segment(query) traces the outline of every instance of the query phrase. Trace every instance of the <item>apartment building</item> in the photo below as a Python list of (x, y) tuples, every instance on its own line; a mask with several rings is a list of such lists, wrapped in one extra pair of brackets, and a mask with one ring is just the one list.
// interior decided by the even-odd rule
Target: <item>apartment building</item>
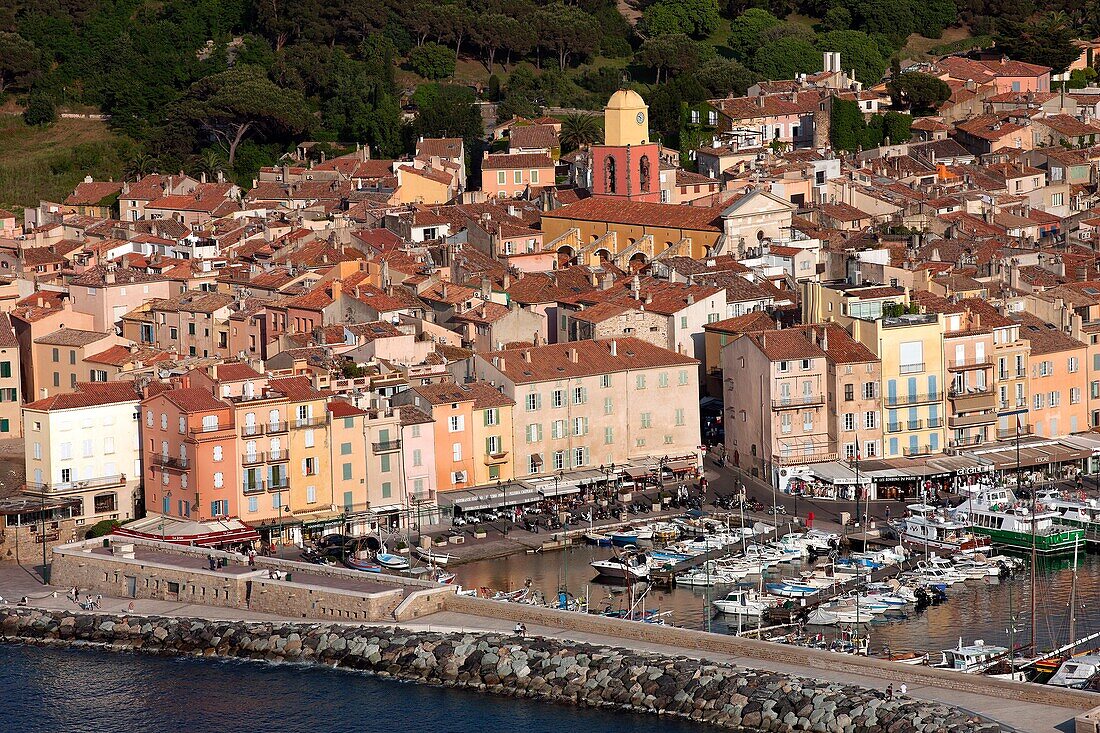
[(343, 400), (332, 400), (328, 404), (331, 463), (333, 474), (331, 503), (334, 511), (340, 511), (347, 526), (342, 530), (363, 535), (376, 528), (379, 520), (391, 527), (404, 526), (407, 515), (407, 498), (402, 487), (401, 416), (396, 408), (389, 407), (364, 409)]
[(969, 310), (960, 313), (945, 314), (944, 344), (946, 376), (949, 381), (947, 407), (948, 448), (964, 448), (996, 439), (995, 427), (998, 421), (998, 410), (994, 373), (995, 367), (992, 328)]
[(514, 479), (513, 457), (512, 410), (515, 400), (484, 380), (459, 384), (449, 383), (418, 385), (394, 396), (394, 401), (402, 405), (410, 405), (428, 414), (434, 422), (436, 485), (439, 491), (467, 488), (483, 483)]
[(409, 503), (410, 519), (418, 525), (432, 522), (438, 517), (436, 476), (434, 468), (436, 462), (433, 420), (428, 413), (411, 405), (399, 406), (401, 425), (401, 444), (402, 466), (404, 470), (404, 491)]
[(155, 298), (165, 299), (183, 286), (172, 282), (159, 275), (155, 275), (113, 264), (94, 266), (71, 280), (69, 289), (73, 310), (90, 315), (92, 319), (91, 330), (106, 331), (114, 328), (115, 324), (127, 313)]
[(633, 338), (584, 341), (492, 352), (474, 357), (473, 368), (478, 379), (494, 384), (516, 403), (513, 425), (516, 473), (521, 476), (558, 473), (567, 470), (658, 457), (696, 459), (700, 440), (698, 360)]
[(27, 492), (32, 495), (76, 501), (73, 516), (78, 527), (104, 520), (124, 521), (135, 517), (140, 507), (143, 472), (139, 425), (139, 395), (132, 382), (114, 383), (80, 383), (75, 391), (24, 404), (23, 415)]
[(858, 456), (865, 459), (882, 456), (883, 422), (881, 416), (881, 367), (878, 357), (863, 344), (856, 341), (843, 329), (833, 324), (802, 327), (817, 332), (816, 341), (826, 355), (826, 382), (829, 428), (829, 453), (845, 460), (851, 460)]
[(20, 346), (13, 329), (9, 315), (5, 313), (0, 313), (0, 438), (13, 438), (22, 436), (21, 408), (22, 404), (21, 371), (23, 367)]
[[(1030, 426), (1035, 435), (1052, 437), (1084, 430), (1088, 428), (1088, 406), (1085, 398), (1088, 382), (1086, 363), (1088, 347), (1084, 343), (1025, 311), (1012, 317), (1020, 324), (1020, 336), (1030, 342)], [(1011, 433), (1015, 434), (1014, 424)]]
[(230, 307), (234, 300), (233, 296), (225, 293), (198, 291), (187, 291), (165, 299), (150, 300), (121, 318), (123, 335), (134, 342), (171, 350), (186, 356), (213, 356), (227, 358), (233, 355), (230, 342)]
[(34, 383), (38, 389), (38, 397), (75, 391), (79, 382), (107, 382), (108, 371), (87, 359), (112, 347), (125, 344), (125, 340), (110, 331), (95, 331), (72, 328), (63, 328), (34, 339), (31, 350), (31, 365), (35, 372)]

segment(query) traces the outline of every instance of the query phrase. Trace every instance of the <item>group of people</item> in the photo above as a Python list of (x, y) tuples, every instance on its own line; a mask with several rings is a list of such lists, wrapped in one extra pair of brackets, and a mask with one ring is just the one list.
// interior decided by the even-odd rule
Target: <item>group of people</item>
[(101, 607), (102, 595), (98, 594), (94, 597), (88, 593), (83, 601), (80, 600), (79, 589), (74, 586), (67, 592), (67, 596), (83, 610), (97, 610)]

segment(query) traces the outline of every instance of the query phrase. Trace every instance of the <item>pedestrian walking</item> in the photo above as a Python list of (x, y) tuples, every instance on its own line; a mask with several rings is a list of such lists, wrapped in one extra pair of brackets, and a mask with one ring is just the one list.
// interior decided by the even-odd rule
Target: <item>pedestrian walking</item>
[(885, 696), (887, 700), (892, 700), (893, 696), (893, 689), (892, 684), (888, 684), (885, 692)]
[(888, 504), (885, 508), (885, 518), (887, 522), (890, 520), (891, 514), (891, 509), (889, 505)]
[(248, 555), (248, 563), (249, 567), (255, 567), (256, 565), (255, 560), (256, 554), (254, 550), (249, 550)]
[(208, 557), (209, 568), (212, 572), (217, 569), (217, 564), (215, 559), (212, 555)]

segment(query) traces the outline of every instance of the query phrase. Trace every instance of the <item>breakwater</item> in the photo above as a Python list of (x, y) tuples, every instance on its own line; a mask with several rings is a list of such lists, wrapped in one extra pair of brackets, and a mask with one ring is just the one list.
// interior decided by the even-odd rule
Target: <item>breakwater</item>
[(412, 632), (394, 628), (311, 623), (249, 622), (81, 613), (9, 608), (0, 609), (0, 640), (17, 643), (90, 644), (112, 649), (169, 655), (202, 656), (312, 664), (366, 671), (382, 677), (526, 698), (679, 717), (738, 731), (822, 731), (844, 733), (995, 733), (1002, 726), (946, 705), (904, 698), (886, 699), (879, 691), (687, 658), (640, 653), (615, 647), (497, 634), (451, 634)]

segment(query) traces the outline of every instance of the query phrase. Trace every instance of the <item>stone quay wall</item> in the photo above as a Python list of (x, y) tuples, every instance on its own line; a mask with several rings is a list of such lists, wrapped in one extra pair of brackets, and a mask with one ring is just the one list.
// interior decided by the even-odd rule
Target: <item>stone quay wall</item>
[(11, 643), (93, 645), (114, 650), (316, 664), (365, 671), (383, 677), (509, 696), (691, 719), (734, 731), (823, 731), (833, 733), (1002, 733), (1000, 724), (958, 711), (951, 706), (901, 697), (886, 701), (881, 693), (857, 687), (685, 658), (636, 652), (611, 646), (569, 643), (553, 639), (484, 633), (479, 634), (412, 632), (392, 628), (321, 624), (225, 621), (54, 611), (0, 607), (0, 641)]

